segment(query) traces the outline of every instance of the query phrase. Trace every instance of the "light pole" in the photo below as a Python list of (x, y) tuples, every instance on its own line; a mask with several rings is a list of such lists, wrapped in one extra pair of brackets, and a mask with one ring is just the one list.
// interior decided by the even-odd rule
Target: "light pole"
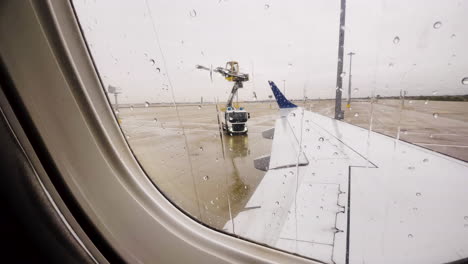
[(344, 118), (344, 114), (341, 109), (342, 89), (342, 83), (343, 61), (344, 46), (345, 28), (345, 22), (346, 4), (346, 0), (341, 0), (340, 18), (339, 33), (339, 40), (338, 55), (337, 74), (336, 89), (335, 112), (335, 119), (340, 120)]
[(351, 52), (350, 51), (347, 55), (351, 56), (350, 57), (349, 75), (348, 89), (348, 97), (347, 108), (350, 108), (351, 98), (351, 85), (352, 71), (351, 73), (352, 65), (352, 56), (356, 54), (357, 53)]

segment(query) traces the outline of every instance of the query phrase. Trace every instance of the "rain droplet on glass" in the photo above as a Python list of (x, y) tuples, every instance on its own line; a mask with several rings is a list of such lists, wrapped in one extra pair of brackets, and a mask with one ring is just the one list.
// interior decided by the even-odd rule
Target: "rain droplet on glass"
[(354, 115), (354, 117), (358, 117), (359, 115), (360, 114), (356, 112)]
[(420, 197), (418, 196), (421, 196), (421, 194), (422, 193), (418, 192), (417, 191), (416, 196)]
[(439, 21), (438, 21), (434, 23), (433, 26), (434, 29), (439, 29), (442, 25), (443, 24)]
[(153, 66), (155, 65), (155, 60), (154, 59), (150, 59), (150, 63), (152, 67)]
[(150, 105), (150, 103), (149, 102), (145, 102), (145, 105), (144, 105), (147, 109)]
[(433, 118), (437, 119), (439, 116), (439, 114), (437, 113), (433, 113)]
[(270, 6), (269, 4), (265, 4), (264, 7), (265, 10), (267, 10), (271, 7)]
[(408, 234), (408, 238), (413, 238), (413, 235), (412, 234)]
[(427, 163), (429, 160), (426, 158), (424, 158), (423, 161), (425, 163)]
[(468, 77), (464, 77), (461, 81), (462, 84), (464, 85), (468, 85)]
[(204, 182), (205, 181), (209, 180), (209, 176), (207, 175), (206, 174), (203, 178)]
[(319, 142), (323, 142), (324, 140), (324, 138), (323, 137), (319, 137), (318, 141), (319, 139)]
[(197, 14), (196, 10), (193, 9), (189, 12), (191, 18), (192, 17), (196, 17), (197, 15)]
[(397, 36), (395, 36), (393, 40), (394, 45), (395, 44), (398, 44), (400, 42), (400, 38)]

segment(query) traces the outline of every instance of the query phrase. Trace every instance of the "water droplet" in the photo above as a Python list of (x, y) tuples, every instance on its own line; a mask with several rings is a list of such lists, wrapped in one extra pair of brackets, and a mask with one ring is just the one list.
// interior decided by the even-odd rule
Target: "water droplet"
[(306, 131), (307, 132), (309, 132), (311, 130), (307, 128)]
[(393, 67), (394, 65), (394, 63), (389, 63), (388, 65), (389, 67)]
[(346, 75), (345, 71), (344, 73), (343, 71), (340, 75), (341, 78), (345, 77)]
[(290, 176), (291, 175), (294, 175), (294, 172), (293, 171), (289, 171)]
[(443, 24), (439, 21), (438, 21), (434, 23), (433, 26), (434, 29), (439, 29), (442, 25)]
[(319, 137), (318, 141), (319, 139), (319, 142), (323, 142), (324, 140), (324, 138), (323, 137)]
[(246, 185), (244, 185), (244, 189), (248, 189), (248, 186)]
[(130, 108), (131, 111), (135, 110), (134, 109), (133, 105), (131, 105)]
[(288, 63), (288, 67), (291, 68), (292, 68), (293, 64), (292, 63)]
[(414, 102), (411, 100), (408, 102), (411, 104)]
[(217, 158), (214, 160), (217, 162), (220, 160)]
[(430, 102), (427, 100), (423, 103), (426, 105)]
[(159, 74), (161, 71), (162, 70), (158, 67), (157, 66), (156, 70)]
[(360, 114), (356, 112), (354, 115), (354, 117), (358, 117), (359, 115)]
[(437, 119), (439, 116), (439, 114), (437, 113), (433, 113), (433, 118)]
[(280, 204), (279, 201), (276, 201), (275, 204), (278, 205)]
[(155, 124), (158, 120), (156, 119), (158, 118), (155, 118), (153, 120)]
[(432, 95), (437, 95), (438, 93), (438, 91), (434, 91), (433, 90)]
[(312, 172), (312, 176), (315, 176), (315, 172)]
[(198, 105), (198, 109), (202, 109), (202, 106), (200, 105)]
[(320, 206), (320, 209), (323, 210), (325, 208), (322, 206)]
[(468, 222), (468, 216), (464, 216), (464, 220), (467, 220)]
[(264, 7), (265, 10), (267, 10), (271, 7), (270, 6), (269, 4), (265, 4)]
[(359, 89), (358, 88), (354, 88), (353, 91), (354, 93), (355, 91), (355, 93), (359, 91)]
[(463, 85), (468, 85), (468, 77), (464, 77), (461, 82)]
[(456, 36), (456, 34), (452, 34), (451, 37), (453, 40)]
[(413, 166), (408, 166), (408, 170), (414, 170), (416, 168)]
[(400, 38), (397, 36), (395, 36), (393, 40), (394, 45), (395, 44), (398, 44), (400, 42)]
[(214, 205), (214, 201), (212, 200), (209, 202), (213, 205)]
[(128, 135), (126, 135), (126, 139), (130, 139), (130, 136)]
[(150, 106), (150, 103), (146, 101), (144, 106), (147, 108)]
[(413, 235), (412, 234), (408, 234), (408, 238), (413, 238)]
[(196, 10), (193, 9), (189, 12), (191, 18), (192, 17), (196, 17), (197, 15), (197, 14)]
[(424, 160), (423, 158), (423, 162), (426, 163), (429, 161), (426, 157)]
[(336, 156), (338, 155), (338, 152), (334, 152), (333, 155)]
[(199, 149), (201, 151), (205, 150), (203, 148), (203, 147), (200, 146)]
[(118, 110), (119, 109), (115, 110), (115, 114), (119, 114), (121, 112)]
[(155, 65), (155, 60), (154, 59), (150, 59), (150, 63), (152, 67), (153, 66)]
[(420, 197), (418, 196), (421, 196), (421, 194), (422, 193), (418, 192), (417, 191), (416, 196)]
[(319, 146), (317, 146), (317, 150), (320, 150), (321, 147)]
[(205, 181), (209, 180), (209, 176), (207, 175), (206, 174), (203, 178), (204, 182)]

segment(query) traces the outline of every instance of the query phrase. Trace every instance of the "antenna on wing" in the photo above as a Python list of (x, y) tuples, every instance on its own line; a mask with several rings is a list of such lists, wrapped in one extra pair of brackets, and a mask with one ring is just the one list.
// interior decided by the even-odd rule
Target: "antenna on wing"
[(297, 106), (289, 101), (281, 92), (273, 81), (268, 81), (268, 82), (271, 87), (273, 93), (280, 108), (296, 108)]

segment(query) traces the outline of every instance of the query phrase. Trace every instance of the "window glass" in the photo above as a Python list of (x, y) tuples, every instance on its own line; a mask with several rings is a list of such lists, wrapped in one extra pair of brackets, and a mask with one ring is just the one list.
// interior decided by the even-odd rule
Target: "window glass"
[(373, 1), (367, 0), (315, 1), (250, 1), (246, 0), (192, 1), (106, 1), (74, 0), (73, 4), (85, 38), (115, 115), (130, 147), (150, 179), (169, 199), (190, 216), (213, 228), (269, 246), (327, 263), (448, 262), (468, 257), (468, 212), (465, 208), (468, 197), (462, 189), (468, 180), (468, 67), (467, 1)]

